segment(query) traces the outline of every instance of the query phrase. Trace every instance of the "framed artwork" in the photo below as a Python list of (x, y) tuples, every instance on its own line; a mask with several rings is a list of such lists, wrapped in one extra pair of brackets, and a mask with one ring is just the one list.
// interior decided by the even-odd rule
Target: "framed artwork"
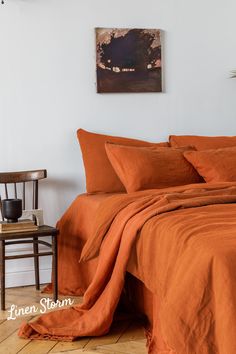
[(161, 41), (160, 30), (156, 29), (132, 29), (110, 28), (96, 28), (96, 62), (97, 84), (97, 93), (127, 92), (162, 92), (162, 73), (161, 50)]

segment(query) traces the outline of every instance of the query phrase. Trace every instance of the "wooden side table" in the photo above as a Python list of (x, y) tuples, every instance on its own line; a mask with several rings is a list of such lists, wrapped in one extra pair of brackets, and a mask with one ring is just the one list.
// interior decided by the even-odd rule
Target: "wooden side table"
[[(39, 290), (40, 289), (39, 266), (39, 257), (52, 255), (53, 263), (52, 267), (53, 285), (53, 300), (56, 302), (58, 298), (58, 289), (57, 254), (57, 237), (59, 232), (56, 228), (49, 226), (45, 225), (39, 227), (38, 231), (34, 231), (11, 233), (0, 233), (0, 270), (1, 292), (1, 310), (5, 310), (5, 261), (8, 260), (24, 258), (34, 258), (35, 276), (36, 289)], [(29, 254), (22, 254), (11, 256), (5, 256), (6, 246), (14, 244), (26, 244), (31, 242), (33, 246), (33, 253)], [(38, 247), (40, 243), (41, 244), (51, 249), (47, 252), (40, 252)], [(39, 239), (47, 236), (52, 236), (52, 243), (47, 242)]]

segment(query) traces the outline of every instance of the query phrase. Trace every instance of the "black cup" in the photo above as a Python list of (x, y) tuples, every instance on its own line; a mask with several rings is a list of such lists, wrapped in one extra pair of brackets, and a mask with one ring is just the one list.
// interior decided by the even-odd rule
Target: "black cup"
[(5, 199), (3, 200), (2, 201), (2, 215), (4, 219), (7, 219), (7, 222), (10, 223), (18, 222), (18, 217), (19, 219), (22, 215), (22, 200), (20, 199)]

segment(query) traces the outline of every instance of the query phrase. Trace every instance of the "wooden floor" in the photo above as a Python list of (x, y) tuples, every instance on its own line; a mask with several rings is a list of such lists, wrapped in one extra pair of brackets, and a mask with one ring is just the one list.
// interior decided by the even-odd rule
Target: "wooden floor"
[[(143, 329), (141, 323), (132, 321), (121, 321), (113, 325), (109, 334), (101, 337), (93, 338), (83, 338), (79, 341), (71, 342), (41, 341), (34, 341), (22, 339), (17, 336), (18, 329), (23, 320), (31, 321), (37, 317), (37, 312), (31, 316), (23, 317), (19, 317), (14, 320), (7, 320), (9, 313), (9, 309), (12, 304), (22, 307), (35, 305), (37, 307), (41, 298), (50, 297), (35, 290), (35, 287), (29, 287), (12, 288), (6, 290), (6, 299), (7, 311), (0, 311), (0, 353), (9, 354), (13, 354), (17, 353), (24, 354), (66, 353), (103, 354), (147, 354), (146, 342)], [(82, 302), (82, 298), (69, 297), (76, 303)], [(60, 300), (68, 297), (60, 296)]]

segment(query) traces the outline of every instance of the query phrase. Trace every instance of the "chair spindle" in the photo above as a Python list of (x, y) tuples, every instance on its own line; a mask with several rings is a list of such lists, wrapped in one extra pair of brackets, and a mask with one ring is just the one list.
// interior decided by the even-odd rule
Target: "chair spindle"
[(14, 194), (16, 200), (17, 198), (17, 187), (15, 182), (14, 184)]
[(7, 183), (3, 184), (5, 185), (5, 191), (6, 199), (8, 199), (8, 190)]
[(38, 181), (36, 180), (34, 181), (33, 182), (33, 209), (37, 209), (38, 207)]
[(23, 186), (22, 197), (22, 206), (23, 210), (27, 209), (25, 207), (25, 182), (23, 182)]

